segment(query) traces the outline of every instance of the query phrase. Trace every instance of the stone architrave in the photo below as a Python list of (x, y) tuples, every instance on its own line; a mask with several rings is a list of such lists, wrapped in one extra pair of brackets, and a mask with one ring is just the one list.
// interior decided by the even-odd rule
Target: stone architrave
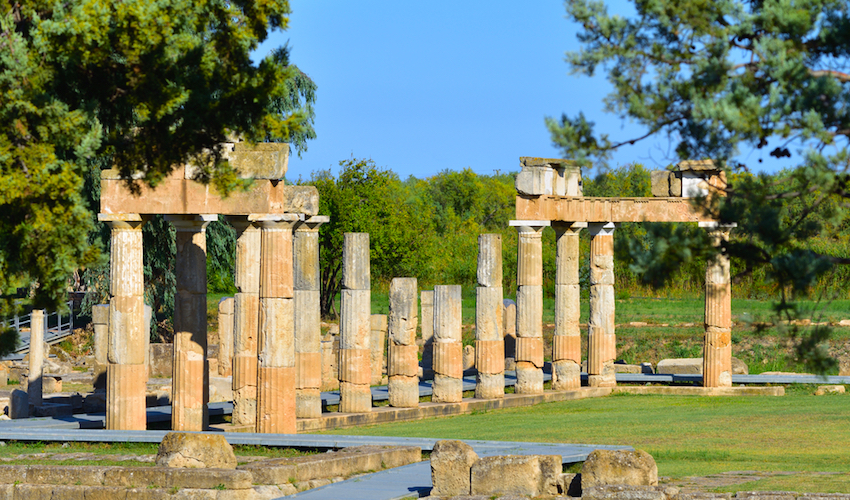
[[(730, 387), (732, 383), (731, 326), (731, 289), (730, 264), (728, 255), (719, 252), (716, 257), (707, 263), (705, 286), (705, 329), (703, 367), (703, 386), (708, 387)], [(734, 225), (725, 225), (706, 223), (699, 223), (708, 230), (715, 247), (720, 248), (729, 238), (729, 234)]]
[(434, 288), (434, 331), (433, 358), (434, 376), (432, 402), (460, 402), (462, 398), (462, 310), (461, 285), (439, 285)]
[(475, 365), (477, 369), (476, 398), (489, 399), (504, 397), (504, 355), (503, 322), (502, 253), (501, 234), (483, 234), (478, 237), (479, 248), (477, 274), (478, 286), (476, 290), (476, 328)]
[(296, 416), (300, 418), (316, 418), (321, 416), (322, 355), (321, 336), (319, 227), (330, 220), (328, 216), (313, 216), (296, 226), (293, 238), (293, 276), (295, 315), (296, 400)]
[(423, 290), (420, 294), (421, 322), (420, 323), (422, 343), (422, 356), (421, 365), (423, 370), (423, 374), (429, 374), (425, 376), (430, 376), (433, 370), (433, 339), (434, 317), (434, 290)]
[(260, 305), (258, 346), (259, 356), (257, 386), (257, 432), (296, 434), (296, 392), (294, 291), (293, 284), (293, 230), (300, 217), (295, 214), (269, 214), (249, 217), (256, 221), (261, 228)]
[(418, 322), (418, 307), (417, 300), (418, 284), (416, 278), (394, 278), (390, 285), (388, 328), (388, 388), (390, 405), (394, 407), (417, 407), (419, 403), (418, 349), (416, 342), (416, 334)]
[(109, 304), (99, 304), (92, 306), (92, 320), (94, 331), (94, 351), (95, 361), (93, 369), (94, 388), (95, 392), (103, 392), (106, 388), (106, 374), (108, 362), (107, 358), (109, 329)]
[(614, 256), (613, 235), (616, 224), (610, 223), (589, 223), (588, 227), (591, 237), (590, 268), (590, 292), (588, 334), (588, 382), (591, 387), (612, 387), (616, 385), (614, 362), (616, 354), (614, 273)]
[(147, 377), (145, 339), (148, 329), (144, 322), (144, 289), (142, 228), (143, 220), (139, 214), (122, 214), (118, 215), (98, 214), (99, 220), (108, 224), (111, 229), (109, 336), (107, 354), (108, 365), (107, 370), (106, 425), (107, 430), (145, 430), (147, 421), (145, 400)]
[(218, 310), (218, 333), (219, 338), (218, 361), (218, 374), (222, 377), (228, 377), (232, 375), (233, 352), (234, 344), (233, 340), (234, 320), (234, 297), (224, 297), (219, 301)]
[(582, 228), (586, 227), (586, 223), (553, 222), (557, 240), (556, 260), (555, 309), (555, 330), (553, 338), (552, 369), (552, 389), (559, 391), (579, 389), (581, 385), (581, 340), (579, 323), (580, 319), (579, 249), (579, 233)]
[(387, 315), (381, 314), (374, 314), (370, 316), (370, 366), (371, 370), (370, 385), (382, 385), (383, 376), (386, 372), (385, 353), (388, 325), (388, 319)]
[(339, 362), (340, 396), (339, 411), (345, 413), (365, 413), (371, 411), (372, 400), (370, 387), (371, 375), (370, 359), (371, 355), (370, 343), (371, 331), (370, 311), (371, 307), (371, 286), (369, 240), (369, 233), (345, 233), (343, 243), (343, 269), (341, 299), (340, 339)]
[(36, 407), (42, 406), (42, 402), (44, 375), (44, 356), (45, 352), (44, 343), (44, 336), (46, 327), (44, 310), (33, 310), (31, 313), (29, 359), (29, 365), (27, 381), (27, 390), (29, 403)]
[(538, 394), (543, 392), (543, 347), (542, 324), (543, 295), (542, 278), (542, 230), (550, 225), (549, 221), (524, 221), (510, 221), (510, 225), (517, 227), (519, 236), (518, 241), (517, 282), (516, 372), (517, 376), (516, 394)]
[(176, 229), (176, 292), (175, 296), (172, 398), (172, 429), (180, 431), (202, 431), (208, 426), (209, 374), (207, 363), (206, 268), (206, 240), (205, 229), (208, 223), (218, 219), (216, 215), (187, 216), (165, 216)]
[(259, 305), (261, 242), (261, 232), (258, 225), (244, 217), (233, 216), (228, 218), (236, 230), (235, 284), (237, 291), (234, 297), (234, 341), (232, 387), (234, 407), (232, 417), (232, 424), (236, 426), (246, 426), (256, 429), (256, 410), (258, 370)]

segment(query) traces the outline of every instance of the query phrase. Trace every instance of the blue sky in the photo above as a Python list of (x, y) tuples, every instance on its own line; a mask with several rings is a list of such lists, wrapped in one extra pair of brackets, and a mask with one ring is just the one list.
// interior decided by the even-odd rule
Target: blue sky
[[(545, 116), (576, 115), (580, 110), (614, 141), (642, 135), (642, 129), (604, 112), (602, 100), (610, 88), (604, 78), (570, 75), (563, 53), (578, 49), (577, 26), (566, 19), (561, 0), (505, 1), (465, 1), (395, 2), (387, 0), (340, 1), (336, 0), (291, 0), (292, 13), (288, 31), (274, 33), (255, 54), (260, 56), (289, 40), (292, 61), (318, 84), (315, 127), (319, 138), (308, 143), (308, 151), (290, 159), (288, 179), (309, 178), (312, 172), (329, 168), (336, 174), (339, 162), (350, 157), (371, 159), (379, 166), (395, 171), (403, 180), (411, 175), (423, 179), (447, 169), (458, 170), (468, 167), (481, 175), (519, 170), (519, 156), (561, 157), (550, 141), (544, 122)], [(664, 140), (652, 139), (617, 151), (613, 165), (638, 161), (650, 168), (664, 168), (673, 156)], [(766, 168), (772, 160), (760, 151), (742, 156), (753, 164), (763, 154)], [(613, 2), (612, 10), (629, 11), (625, 2)]]

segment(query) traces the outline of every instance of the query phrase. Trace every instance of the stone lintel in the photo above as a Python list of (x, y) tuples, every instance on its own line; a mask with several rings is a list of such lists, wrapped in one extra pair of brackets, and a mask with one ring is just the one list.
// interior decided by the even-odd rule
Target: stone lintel
[(516, 216), (519, 221), (512, 221), (511, 225), (531, 224), (535, 221), (604, 222), (705, 222), (714, 220), (692, 204), (692, 200), (685, 198), (669, 197), (665, 198), (657, 197), (626, 197), (616, 198), (594, 197), (521, 196), (516, 197)]
[(178, 168), (153, 188), (144, 183), (139, 183), (139, 194), (133, 194), (127, 188), (126, 181), (117, 177), (116, 172), (108, 170), (102, 171), (101, 182), (101, 198), (100, 211), (105, 214), (212, 214), (235, 215), (253, 213), (299, 213), (311, 216), (318, 214), (319, 202), (318, 192), (314, 186), (285, 185), (281, 180), (256, 179), (245, 191), (235, 190), (225, 199), (213, 186), (184, 178), (183, 169)]

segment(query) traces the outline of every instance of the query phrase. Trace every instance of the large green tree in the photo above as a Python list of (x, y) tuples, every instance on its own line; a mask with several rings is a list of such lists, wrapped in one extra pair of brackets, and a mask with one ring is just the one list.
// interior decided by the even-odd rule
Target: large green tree
[[(256, 63), (249, 56), (273, 29), (286, 29), (289, 11), (288, 1), (134, 0), (122, 3), (90, 0), (10, 2), (0, 9), (0, 211), (0, 284), (5, 292), (22, 280), (38, 282), (33, 304), (37, 307), (55, 307), (62, 302), (66, 281), (75, 269), (98, 263), (98, 248), (90, 236), (95, 224), (91, 214), (98, 207), (84, 194), (86, 179), (98, 179), (100, 167), (118, 167), (131, 186), (143, 182), (154, 185), (178, 165), (190, 161), (201, 165), (197, 180), (214, 183), (224, 193), (240, 185), (232, 168), (223, 158), (219, 144), (236, 135), (251, 141), (291, 141), (301, 148), (313, 136), (311, 104), (315, 87), (289, 60), (285, 46)], [(7, 294), (2, 304), (7, 314), (13, 306)], [(142, 171), (141, 179), (131, 179), (135, 171)]]
[[(757, 170), (738, 156), (754, 148), (787, 162), (791, 174), (783, 176), (780, 186), (764, 175), (733, 176), (726, 195), (708, 209), (723, 222), (736, 222), (747, 239), (735, 240), (721, 249), (742, 262), (746, 271), (765, 266), (779, 293), (778, 311), (794, 317), (793, 294), (807, 292), (815, 281), (834, 266), (850, 263), (850, 255), (821, 252), (807, 244), (809, 237), (847, 220), (850, 179), (847, 146), (850, 129), (850, 5), (846, 0), (634, 0), (634, 16), (611, 15), (602, 1), (576, 0), (565, 3), (569, 17), (580, 25), (581, 49), (566, 56), (573, 71), (593, 76), (601, 68), (614, 88), (605, 100), (606, 110), (646, 127), (645, 135), (612, 140), (607, 133), (598, 133), (582, 114), (546, 120), (554, 142), (567, 156), (605, 164), (616, 148), (648, 139), (669, 141), (678, 159), (712, 159), (732, 173)], [(655, 226), (655, 237), (665, 243), (651, 247), (635, 245), (635, 269), (652, 270), (657, 278), (666, 271), (654, 262), (680, 263), (690, 255), (705, 255), (705, 239), (675, 228)], [(824, 369), (832, 365), (810, 347), (825, 337), (824, 329), (815, 329), (804, 336), (802, 352), (813, 367)]]

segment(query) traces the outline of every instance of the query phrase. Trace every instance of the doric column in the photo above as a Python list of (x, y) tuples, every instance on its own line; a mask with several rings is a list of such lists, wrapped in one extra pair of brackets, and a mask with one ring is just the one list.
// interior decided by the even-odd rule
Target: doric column
[(219, 339), (218, 362), (218, 374), (223, 377), (232, 376), (233, 352), (234, 343), (233, 340), (234, 318), (234, 297), (224, 297), (219, 301), (218, 308), (218, 327)]
[(27, 382), (28, 403), (36, 407), (42, 406), (43, 386), (44, 343), (45, 323), (45, 317), (44, 310), (33, 310), (31, 313), (29, 353), (29, 364)]
[(293, 264), (295, 317), (296, 404), (296, 417), (313, 418), (320, 417), (322, 412), (321, 399), (321, 342), (320, 269), (319, 227), (330, 220), (328, 216), (314, 216), (297, 225), (294, 234)]
[(504, 355), (503, 322), (502, 253), (501, 234), (483, 234), (478, 237), (479, 246), (477, 274), (478, 287), (476, 289), (476, 355), (477, 379), (475, 397), (485, 399), (504, 398)]
[(581, 387), (581, 340), (579, 324), (580, 318), (579, 250), (579, 233), (582, 228), (587, 227), (587, 223), (554, 222), (553, 226), (557, 237), (555, 300), (555, 330), (553, 340), (552, 367), (552, 389), (559, 391), (577, 389)]
[(95, 392), (103, 392), (106, 388), (106, 373), (108, 365), (108, 360), (107, 356), (109, 336), (109, 304), (92, 305), (92, 322), (94, 330), (94, 354), (95, 360), (93, 369), (94, 387)]
[(590, 268), (590, 294), (588, 332), (588, 380), (591, 387), (612, 387), (616, 385), (615, 373), (613, 363), (616, 356), (615, 312), (613, 236), (615, 223), (589, 223), (588, 227), (591, 237)]
[(420, 294), (421, 322), (422, 352), (421, 364), (423, 371), (423, 376), (427, 378), (432, 376), (433, 372), (433, 339), (434, 317), (434, 290), (423, 290)]
[(247, 426), (256, 429), (257, 372), (258, 368), (259, 307), (261, 233), (260, 228), (246, 217), (229, 217), (230, 221), (237, 233), (235, 267), (235, 284), (237, 291), (234, 297), (234, 344), (232, 376), (233, 404), (232, 425)]
[(148, 329), (144, 322), (144, 293), (142, 219), (139, 214), (99, 214), (99, 219), (111, 227), (109, 326), (107, 382), (106, 425), (107, 430), (146, 430), (146, 414), (145, 397), (147, 380), (145, 358), (145, 339)]
[[(732, 383), (731, 354), (731, 291), (730, 264), (728, 255), (718, 252), (715, 258), (707, 263), (705, 286), (705, 327), (703, 373), (703, 386), (708, 387), (730, 387)], [(723, 225), (708, 222), (699, 224), (708, 230), (714, 246), (720, 248), (728, 240), (731, 230), (735, 225)]]
[(208, 425), (209, 373), (207, 362), (206, 271), (206, 241), (205, 228), (209, 223), (217, 219), (217, 215), (166, 215), (166, 219), (176, 228), (176, 292), (175, 296), (172, 391), (172, 429), (182, 431), (203, 431)]
[(394, 407), (417, 407), (419, 403), (418, 348), (416, 341), (416, 334), (418, 321), (417, 300), (418, 286), (416, 278), (394, 278), (390, 285), (388, 329), (388, 388), (390, 405)]
[(293, 264), (293, 229), (299, 219), (297, 214), (260, 215), (255, 219), (261, 228), (260, 297), (259, 336), (258, 340), (259, 360), (257, 388), (257, 432), (296, 434), (296, 375), (295, 360)]
[(462, 378), (463, 374), (462, 363), (462, 316), (461, 285), (439, 285), (434, 288), (434, 323), (433, 362), (434, 376), (432, 402), (460, 402), (462, 398)]
[(340, 398), (339, 411), (345, 413), (362, 413), (371, 411), (372, 400), (370, 386), (371, 377), (370, 354), (371, 321), (370, 323), (371, 299), (369, 233), (345, 233), (343, 244), (343, 269), (341, 297), (340, 339), (339, 362)]
[(510, 221), (510, 225), (517, 227), (519, 235), (518, 241), (517, 284), (516, 372), (517, 376), (516, 394), (537, 394), (543, 392), (543, 347), (542, 324), (543, 295), (542, 262), (542, 230), (550, 225), (549, 221)]

